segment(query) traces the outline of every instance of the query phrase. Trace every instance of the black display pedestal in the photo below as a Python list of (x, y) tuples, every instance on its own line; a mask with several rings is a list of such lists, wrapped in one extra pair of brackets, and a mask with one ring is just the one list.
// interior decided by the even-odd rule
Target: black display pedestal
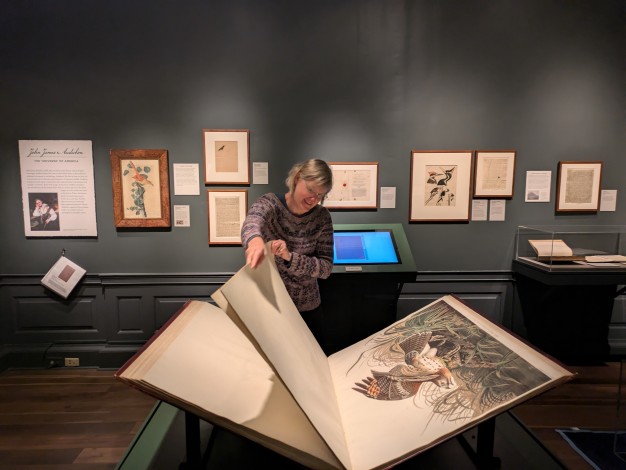
[(615, 298), (618, 293), (618, 285), (626, 283), (626, 270), (609, 271), (603, 268), (587, 270), (578, 266), (568, 270), (566, 266), (555, 270), (543, 269), (515, 260), (512, 265), (528, 340), (544, 352), (567, 364), (574, 365), (583, 365), (607, 361), (610, 355), (610, 346), (608, 340), (609, 327)]
[(416, 272), (392, 273), (352, 273), (348, 272), (340, 273), (335, 272), (328, 278), (319, 282), (324, 310), (324, 315), (326, 346), (326, 353), (331, 354), (351, 345), (389, 326), (396, 321), (398, 299), (404, 282), (411, 282), (415, 280)]

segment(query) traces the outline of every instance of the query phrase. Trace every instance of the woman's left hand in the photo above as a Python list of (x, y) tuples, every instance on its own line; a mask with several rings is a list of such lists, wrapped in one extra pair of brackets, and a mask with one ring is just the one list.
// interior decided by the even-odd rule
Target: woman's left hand
[(288, 249), (285, 240), (275, 240), (271, 242), (271, 247), (272, 253), (276, 256), (280, 257), (288, 262), (291, 258), (291, 254)]

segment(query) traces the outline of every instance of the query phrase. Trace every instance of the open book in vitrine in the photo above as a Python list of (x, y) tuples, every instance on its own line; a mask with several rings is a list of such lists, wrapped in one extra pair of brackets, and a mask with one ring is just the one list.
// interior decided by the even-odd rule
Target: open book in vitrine
[(325, 355), (291, 301), (270, 254), (256, 270), (245, 266), (211, 296), (220, 307), (204, 301), (191, 300), (130, 360), (115, 374), (119, 380), (214, 424), (248, 438), (311, 468), (375, 469), (388, 467), (419, 453), (573, 377), (563, 366), (481, 315), (454, 296), (448, 294), (370, 336), (330, 356)]

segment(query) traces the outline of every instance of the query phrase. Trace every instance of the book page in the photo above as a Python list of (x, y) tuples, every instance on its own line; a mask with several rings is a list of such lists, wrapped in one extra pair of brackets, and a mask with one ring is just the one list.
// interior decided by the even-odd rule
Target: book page
[[(254, 346), (220, 308), (203, 301), (191, 301), (170, 325), (154, 338), (145, 349), (119, 372), (118, 378), (145, 391), (177, 407), (189, 410), (200, 417), (258, 442), (295, 460), (319, 466), (338, 467), (339, 463), (268, 363), (260, 356)], [(312, 455), (321, 460), (303, 459), (301, 452)]]
[(622, 255), (591, 255), (589, 256), (585, 256), (585, 261), (593, 263), (612, 263), (616, 262), (618, 263), (622, 262), (626, 262), (626, 256)]
[(329, 360), (352, 462), (352, 469), (383, 468), (423, 451), (450, 437), (474, 426), (488, 417), (496, 415), (513, 406), (570, 377), (571, 373), (480, 315), (452, 296), (445, 296), (379, 332), (330, 356)]
[(350, 468), (348, 455), (339, 412), (334, 395), (333, 385), (326, 356), (308, 328), (289, 296), (276, 267), (273, 257), (268, 247), (268, 255), (255, 270), (246, 265), (218, 290), (237, 313), (275, 369), (280, 372), (280, 376), (304, 412), (344, 466)]
[(528, 240), (531, 245), (539, 257), (569, 257), (573, 256), (573, 250), (562, 240), (554, 239), (556, 240)]

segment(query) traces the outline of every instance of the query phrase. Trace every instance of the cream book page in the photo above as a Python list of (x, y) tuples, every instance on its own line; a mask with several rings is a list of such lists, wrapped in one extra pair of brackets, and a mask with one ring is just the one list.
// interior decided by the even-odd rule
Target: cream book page
[(332, 380), (328, 366), (328, 359), (300, 315), (288, 294), (278, 272), (271, 251), (268, 247), (269, 254), (261, 264), (253, 270), (247, 264), (218, 290), (241, 319), (248, 329), (295, 399), (320, 434), (344, 466), (350, 468), (348, 453), (339, 412), (335, 398)]
[(555, 239), (556, 240), (529, 240), (529, 242), (539, 257), (569, 257), (573, 256), (573, 251), (564, 241)]
[(139, 381), (142, 387), (157, 391), (157, 395), (166, 395), (173, 399), (169, 403), (183, 402), (205, 411), (210, 415), (211, 421), (224, 426), (258, 441), (260, 436), (266, 436), (317, 457), (335, 467), (339, 466), (338, 462), (273, 370), (256, 350), (254, 346), (221, 309), (207, 302), (193, 301), (188, 303), (183, 312), (121, 373), (120, 378)]

